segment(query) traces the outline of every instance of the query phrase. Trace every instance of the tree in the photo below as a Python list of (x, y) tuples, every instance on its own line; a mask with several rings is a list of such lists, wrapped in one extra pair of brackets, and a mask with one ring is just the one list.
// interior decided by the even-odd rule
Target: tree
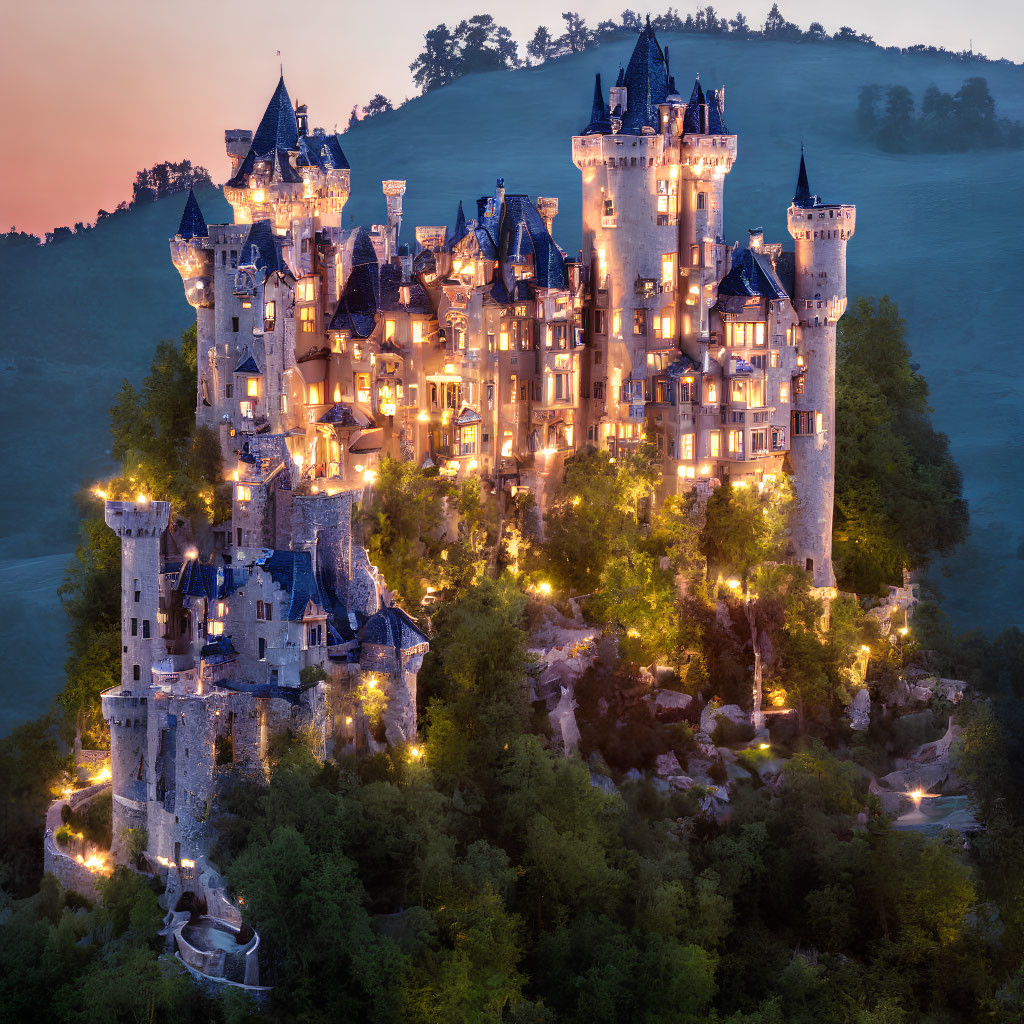
[(380, 114), (391, 111), (394, 109), (390, 100), (382, 94), (378, 93), (364, 106), (363, 111), (364, 118), (371, 118)]
[(456, 42), (447, 26), (442, 23), (426, 33), (424, 37), (424, 48), (410, 66), (416, 84), (424, 94), (454, 81), (462, 73), (460, 69), (460, 59)]
[(905, 325), (895, 304), (888, 297), (878, 300), (859, 298), (840, 323), (837, 360), (836, 498), (833, 549), (842, 588), (870, 594), (897, 577), (901, 568), (925, 566), (934, 555), (948, 553), (965, 539), (969, 511), (962, 495), (962, 476), (949, 451), (948, 438), (932, 428), (927, 401), (928, 383), (911, 367)]
[(538, 64), (544, 63), (557, 53), (557, 43), (546, 26), (540, 25), (536, 30), (526, 48), (528, 55)]
[(575, 12), (564, 12), (561, 17), (565, 23), (565, 32), (559, 41), (569, 53), (577, 53), (587, 49), (591, 39), (591, 35), (582, 16)]
[(742, 38), (744, 38), (750, 35), (750, 28), (749, 23), (745, 15), (741, 12), (737, 12), (734, 18), (730, 20), (730, 25), (732, 33)]

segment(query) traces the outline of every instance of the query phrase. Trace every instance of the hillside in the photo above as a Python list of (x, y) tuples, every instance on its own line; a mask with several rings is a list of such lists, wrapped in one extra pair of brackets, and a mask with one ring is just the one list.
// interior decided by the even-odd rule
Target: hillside
[[(954, 92), (968, 74), (985, 75), (1002, 117), (1024, 118), (1024, 69), (1003, 66), (955, 64), (938, 58), (906, 57), (871, 49), (665, 35), (673, 72), (685, 92), (698, 71), (706, 84), (726, 83), (728, 127), (739, 135), (739, 159), (727, 186), (726, 234), (741, 239), (749, 225), (763, 224), (769, 240), (783, 240), (801, 139), (806, 144), (812, 188), (826, 197), (858, 204), (858, 230), (850, 249), (850, 294), (892, 294), (909, 324), (914, 353), (931, 385), (936, 425), (949, 433), (964, 473), (974, 524), (968, 545), (936, 575), (958, 627), (1024, 623), (1024, 597), (1020, 593), (1022, 526), (1007, 527), (1006, 512), (1024, 502), (1024, 478), (1004, 470), (1005, 455), (1017, 445), (1024, 417), (1011, 370), (1018, 329), (1007, 324), (1013, 274), (1001, 272), (1000, 261), (1019, 248), (1024, 180), (1019, 152), (940, 157), (882, 154), (855, 137), (852, 117), (861, 83), (906, 84), (918, 97), (930, 83)], [(70, 499), (81, 483), (107, 471), (107, 411), (122, 377), (140, 378), (158, 338), (175, 336), (192, 320), (165, 244), (179, 221), (181, 203), (177, 196), (122, 216), (83, 236), (43, 250), (0, 252), (4, 275), (16, 296), (2, 361), (2, 416), (14, 484), (0, 500), (0, 607), (7, 658), (0, 731), (41, 710), (59, 687), (64, 621), (54, 592), (74, 543), (75, 512)], [(353, 195), (347, 210), (355, 223), (383, 219), (382, 177), (407, 177), (405, 236), (411, 240), (414, 224), (453, 223), (457, 203), (490, 191), (500, 174), (511, 191), (560, 197), (555, 236), (570, 253), (580, 247), (579, 177), (570, 160), (569, 138), (588, 118), (595, 70), (610, 81), (633, 47), (626, 41), (528, 70), (473, 76), (356, 127), (343, 140), (353, 171)], [(199, 196), (208, 223), (229, 218), (229, 208), (219, 195)], [(312, 121), (332, 124), (341, 112), (321, 109), (311, 102)], [(250, 114), (253, 128), (262, 110), (261, 99)]]

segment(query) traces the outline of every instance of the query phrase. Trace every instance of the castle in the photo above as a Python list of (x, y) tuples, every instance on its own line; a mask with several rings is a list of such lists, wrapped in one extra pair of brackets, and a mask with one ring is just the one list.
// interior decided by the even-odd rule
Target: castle
[[(224, 188), (235, 223), (208, 226), (191, 192), (170, 252), (197, 317), (197, 422), (217, 430), (233, 490), (231, 523), (215, 524), (212, 551), (173, 556), (164, 535), (171, 510), (159, 501), (107, 502), (106, 521), (123, 538), (122, 681), (102, 697), (111, 732), (115, 830), (145, 829), (150, 861), (180, 864), (204, 853), (208, 811), (222, 767), (261, 763), (276, 732), (302, 734), (320, 757), (340, 743), (367, 749), (414, 738), (416, 675), (428, 641), (413, 619), (395, 607), (364, 551), (351, 543), (351, 514), (386, 454), (503, 492), (529, 486), (543, 508), (569, 454), (589, 444), (620, 454), (650, 439), (661, 453), (665, 489), (710, 488), (722, 481), (760, 483), (783, 471), (791, 475), (800, 505), (787, 556), (811, 572), (817, 587), (834, 586), (831, 558), (836, 324), (846, 308), (845, 249), (855, 227), (855, 207), (825, 203), (810, 191), (803, 156), (787, 222), (795, 253), (753, 231), (743, 247), (724, 241), (724, 185), (737, 154), (737, 139), (725, 126), (724, 89), (704, 91), (699, 80), (684, 101), (669, 73), (668, 59), (648, 23), (607, 98), (597, 77), (589, 122), (570, 143), (582, 180), (583, 244), (574, 260), (552, 238), (558, 199), (508, 193), (501, 178), (468, 220), (460, 203), (454, 227), (416, 226), (414, 246), (402, 243), (404, 181), (385, 180), (385, 221), (368, 229), (342, 226), (352, 175), (338, 136), (310, 126), (306, 107), (292, 104), (282, 77), (256, 130), (225, 133), (232, 174)], [(366, 685), (381, 687), (387, 705), (381, 721), (369, 721), (354, 693)]]

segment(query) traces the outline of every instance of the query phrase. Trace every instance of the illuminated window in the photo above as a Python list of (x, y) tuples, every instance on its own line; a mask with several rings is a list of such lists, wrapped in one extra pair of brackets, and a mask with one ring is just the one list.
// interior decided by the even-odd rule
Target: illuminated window
[(613, 333), (616, 337), (621, 335), (621, 310), (615, 310), (613, 314)]
[(733, 453), (743, 454), (743, 430), (734, 430), (729, 432), (728, 437), (728, 452)]
[(749, 405), (752, 407), (759, 407), (763, 405), (764, 390), (763, 381), (759, 380), (752, 380), (749, 384)]
[(478, 428), (474, 425), (470, 426), (466, 426), (461, 429), (460, 444), (460, 455), (469, 455), (476, 454), (477, 450)]
[(694, 459), (694, 435), (691, 433), (681, 435), (680, 444), (680, 458), (687, 461)]
[(762, 323), (757, 323), (755, 327), (754, 345), (759, 346), (764, 346), (765, 342), (765, 325)]
[(308, 393), (310, 405), (316, 405), (323, 404), (325, 399), (325, 382), (318, 382), (309, 385)]
[(251, 488), (246, 485), (239, 484), (236, 489), (236, 496), (238, 501), (243, 502), (248, 502), (251, 498)]
[(254, 404), (250, 401), (240, 401), (240, 412), (243, 419), (254, 419)]
[(412, 334), (412, 341), (415, 343), (421, 343), (424, 338), (423, 329), (424, 325), (422, 321), (417, 320), (412, 322), (411, 332)]
[(715, 404), (718, 400), (717, 382), (713, 381), (708, 381), (707, 388), (707, 404)]
[(315, 331), (316, 312), (315, 307), (309, 306), (300, 308), (299, 313), (301, 328), (302, 333), (311, 333)]
[(221, 621), (209, 620), (207, 624), (207, 633), (211, 636), (221, 636), (224, 631), (224, 623)]
[(713, 458), (720, 456), (720, 436), (718, 431), (712, 431), (709, 435), (709, 456)]
[(779, 400), (780, 404), (788, 404), (790, 399), (790, 387), (788, 382), (782, 382), (779, 386)]
[(315, 283), (313, 278), (309, 278), (303, 280), (298, 283), (297, 294), (298, 301), (307, 302), (315, 301)]
[(737, 402), (743, 402), (745, 399), (745, 383), (735, 379), (732, 383), (732, 401)]
[(647, 332), (647, 313), (646, 309), (634, 309), (634, 320), (633, 331), (634, 335), (645, 335)]
[(501, 449), (501, 455), (504, 457), (511, 457), (512, 453), (513, 438), (511, 430), (505, 430), (503, 433), (503, 437)]
[(673, 319), (670, 311), (666, 310), (662, 313), (661, 328), (661, 338), (673, 338)]
[[(384, 340), (387, 342), (394, 342), (396, 331), (396, 321), (393, 319), (385, 319), (384, 336)], [(414, 326), (414, 338), (415, 336), (415, 324)]]
[(671, 290), (674, 281), (675, 273), (675, 253), (670, 253), (662, 255), (662, 284), (664, 289)]
[(221, 618), (225, 617), (228, 613), (228, 606), (226, 602), (220, 601), (217, 604), (217, 615)]
[(499, 333), (499, 351), (508, 351), (509, 347), (509, 334), (507, 330), (501, 330)]
[(770, 359), (769, 363), (770, 367), (775, 368), (779, 367), (779, 353), (776, 351), (771, 351), (769, 355), (770, 355)]
[(253, 398), (259, 398), (259, 378), (251, 377), (247, 379), (247, 396)]
[(819, 433), (823, 431), (823, 415), (820, 411), (815, 414), (815, 430)]
[(264, 328), (265, 332), (271, 332), (275, 329), (276, 313), (276, 302), (272, 300), (265, 303), (264, 324)]

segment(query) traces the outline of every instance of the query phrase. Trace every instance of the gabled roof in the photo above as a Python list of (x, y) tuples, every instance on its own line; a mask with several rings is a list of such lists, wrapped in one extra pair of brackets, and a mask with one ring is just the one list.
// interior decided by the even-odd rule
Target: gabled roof
[(782, 284), (772, 267), (770, 259), (755, 250), (748, 248), (734, 255), (733, 267), (718, 286), (718, 296), (762, 297), (770, 299), (783, 299), (788, 297)]
[(286, 268), (269, 220), (260, 220), (252, 224), (240, 249), (239, 258), (239, 266), (252, 264), (267, 275), (274, 272), (284, 272)]
[(233, 592), (237, 587), (232, 569), (200, 562), (197, 558), (188, 558), (181, 566), (175, 588), (185, 596), (213, 599), (223, 598)]
[(262, 157), (272, 151), (297, 149), (298, 137), (298, 128), (296, 116), (289, 96), (282, 75), (253, 137), (252, 149), (257, 156)]
[(268, 557), (256, 561), (291, 598), (285, 617), (290, 621), (301, 621), (307, 605), (310, 601), (324, 608), (324, 601), (320, 592), (315, 575), (311, 556), (308, 551), (273, 551)]
[(367, 421), (355, 413), (349, 403), (337, 402), (318, 419), (319, 423), (343, 426), (353, 426), (364, 427), (368, 425)]
[(347, 331), (354, 337), (363, 338), (369, 337), (376, 324), (376, 315), (380, 308), (380, 271), (375, 250), (366, 230), (360, 227), (353, 245), (353, 265), (338, 305), (328, 325), (328, 330)]
[(468, 406), (464, 406), (454, 422), (456, 426), (464, 426), (482, 423), (482, 418), (479, 412)]
[(611, 122), (603, 96), (600, 72), (595, 75), (595, 84), (590, 121), (582, 133), (583, 135), (602, 134), (610, 133), (612, 129)]
[(251, 354), (246, 357), (235, 368), (234, 372), (239, 374), (256, 375), (262, 375), (262, 372)]
[(297, 166), (318, 166), (325, 170), (349, 169), (350, 166), (341, 147), (340, 141), (336, 133), (327, 133), (320, 129), (315, 129), (312, 135), (306, 135), (299, 138), (298, 143), (299, 155), (296, 161)]
[(626, 100), (627, 108), (623, 115), (621, 133), (639, 135), (645, 127), (657, 131), (659, 127), (658, 105), (664, 101), (668, 93), (667, 67), (664, 55), (648, 19), (638, 39), (625, 71)]
[(196, 237), (208, 237), (208, 228), (198, 203), (195, 197), (193, 188), (190, 186), (186, 203), (177, 233), (182, 239), (186, 240)]
[(407, 613), (396, 607), (387, 607), (369, 617), (359, 631), (359, 639), (365, 643), (394, 648), (398, 651), (405, 651), (428, 643), (428, 638)]

